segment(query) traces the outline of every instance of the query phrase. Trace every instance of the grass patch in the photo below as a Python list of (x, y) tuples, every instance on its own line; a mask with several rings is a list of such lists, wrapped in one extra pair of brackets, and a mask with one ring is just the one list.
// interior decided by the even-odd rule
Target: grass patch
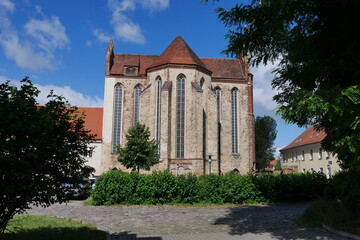
[(297, 220), (298, 224), (303, 227), (321, 227), (322, 222), (323, 223), (335, 229), (351, 233), (360, 236), (360, 215), (348, 209), (344, 208), (340, 202), (331, 201), (325, 200), (319, 200), (312, 203)]
[(93, 201), (92, 197), (88, 197), (84, 202), (84, 204), (83, 202), (84, 206), (91, 206), (95, 205), (93, 202)]
[(9, 223), (2, 239), (7, 240), (18, 240), (50, 240), (48, 239), (57, 240), (102, 240), (106, 239), (107, 232), (102, 231), (97, 229), (93, 226), (89, 224), (85, 224), (78, 221), (63, 218), (59, 218), (43, 216), (22, 215), (20, 216), (15, 216)]

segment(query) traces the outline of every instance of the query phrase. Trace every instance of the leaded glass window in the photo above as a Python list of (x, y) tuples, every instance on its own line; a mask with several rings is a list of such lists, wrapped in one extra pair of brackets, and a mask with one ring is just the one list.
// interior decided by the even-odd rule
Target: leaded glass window
[(137, 85), (134, 90), (134, 112), (133, 125), (135, 126), (139, 121), (139, 107), (140, 95), (142, 91), (142, 89), (141, 85)]
[(161, 93), (162, 81), (160, 77), (157, 77), (155, 82), (156, 82), (156, 120), (156, 140), (158, 141), (159, 145), (159, 149), (160, 151), (160, 147), (161, 129)]
[(219, 87), (216, 87), (214, 90), (215, 96), (216, 94), (217, 106), (217, 118), (218, 122), (220, 122), (221, 116), (221, 91)]
[(184, 133), (185, 107), (185, 76), (181, 74), (177, 78), (177, 89), (176, 110), (176, 158), (184, 158)]
[(123, 88), (121, 84), (116, 84), (114, 88), (114, 99), (113, 120), (113, 129), (112, 148), (112, 152), (116, 152), (116, 147), (121, 144), (121, 138), (122, 122), (122, 118), (123, 98)]
[(232, 120), (232, 152), (233, 154), (237, 154), (238, 152), (238, 90), (235, 88), (231, 90), (231, 102)]
[(200, 83), (201, 88), (202, 88), (205, 81), (204, 78), (201, 78)]

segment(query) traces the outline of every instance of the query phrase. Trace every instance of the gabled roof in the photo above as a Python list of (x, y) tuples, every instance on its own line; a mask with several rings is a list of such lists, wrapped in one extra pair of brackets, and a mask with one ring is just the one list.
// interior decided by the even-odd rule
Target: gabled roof
[(110, 74), (119, 75), (124, 74), (124, 69), (130, 66), (139, 68), (138, 69), (138, 75), (142, 76), (146, 75), (146, 70), (154, 61), (154, 60), (159, 57), (155, 55), (148, 55), (128, 54), (114, 54), (114, 63), (112, 67), (111, 66)]
[(113, 54), (113, 44), (111, 41), (109, 44), (106, 63), (106, 75), (126, 75), (125, 69), (129, 67), (134, 67), (137, 69), (137, 73), (131, 76), (140, 77), (145, 77), (148, 70), (154, 69), (171, 64), (194, 66), (199, 67), (211, 74), (212, 79), (216, 81), (242, 81), (247, 79), (246, 73), (244, 69), (247, 69), (246, 62), (240, 59), (212, 58), (199, 58), (180, 35), (175, 39), (160, 56), (156, 55), (126, 54)]
[(240, 60), (238, 59), (213, 58), (200, 58), (205, 64), (210, 71), (212, 71), (212, 76), (213, 78), (224, 79), (245, 79), (245, 78), (241, 64)]
[(84, 112), (85, 116), (84, 121), (84, 125), (85, 129), (90, 130), (90, 134), (96, 134), (94, 140), (101, 140), (102, 138), (102, 130), (103, 112), (103, 108), (94, 108), (82, 107), (78, 107), (78, 111), (81, 113)]
[(151, 68), (167, 64), (176, 64), (197, 65), (202, 67), (206, 69), (208, 68), (206, 66), (201, 60), (194, 52), (180, 35), (175, 38), (175, 39), (168, 47), (153, 63), (149, 68)]
[(326, 134), (324, 131), (317, 132), (319, 131), (315, 130), (314, 126), (310, 126), (301, 134), (296, 138), (288, 145), (280, 150), (280, 151), (287, 150), (293, 148), (310, 144), (319, 143), (325, 138)]

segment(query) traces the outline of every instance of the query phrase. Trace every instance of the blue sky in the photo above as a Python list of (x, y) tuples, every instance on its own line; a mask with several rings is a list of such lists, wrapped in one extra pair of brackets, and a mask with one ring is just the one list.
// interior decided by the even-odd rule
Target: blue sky
[[(39, 103), (44, 103), (50, 89), (54, 89), (55, 93), (64, 95), (73, 105), (85, 107), (102, 107), (104, 82), (105, 54), (109, 39), (113, 39), (116, 53), (150, 54), (160, 55), (179, 33), (199, 57), (228, 57), (220, 53), (227, 47), (227, 41), (224, 37), (228, 30), (218, 19), (214, 10), (218, 7), (228, 9), (240, 1), (229, 0), (217, 1), (204, 4), (197, 0), (71, 0), (54, 1), (34, 0), (0, 0), (0, 83), (10, 79), (15, 84), (28, 75), (32, 81), (42, 92), (38, 99)], [(273, 76), (271, 71), (274, 66), (268, 65), (250, 69), (254, 75), (254, 99), (256, 116), (270, 115), (277, 120), (278, 136), (274, 144), (279, 148), (288, 144), (300, 134), (303, 130), (294, 125), (289, 125), (275, 115), (276, 103), (271, 99), (275, 92), (271, 88), (270, 81)]]

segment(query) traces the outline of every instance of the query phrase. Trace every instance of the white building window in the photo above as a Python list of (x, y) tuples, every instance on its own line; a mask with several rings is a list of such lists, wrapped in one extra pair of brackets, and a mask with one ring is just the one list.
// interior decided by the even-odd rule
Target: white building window
[(155, 87), (156, 85), (156, 135), (155, 139), (158, 141), (159, 145), (159, 151), (160, 149), (161, 128), (161, 93), (162, 81), (160, 77), (157, 77), (155, 81), (156, 82)]
[(319, 160), (323, 159), (322, 158), (322, 148), (319, 148), (318, 157)]
[(142, 91), (142, 89), (141, 85), (136, 85), (136, 87), (134, 89), (134, 118), (133, 125), (135, 126), (139, 121), (139, 109), (140, 95)]
[(238, 89), (234, 88), (231, 91), (231, 97), (232, 115), (232, 152), (233, 154), (237, 154), (238, 152)]
[(314, 150), (310, 149), (310, 154), (309, 159), (312, 160), (313, 160), (313, 151)]
[(326, 156), (326, 159), (329, 159), (330, 157), (330, 152), (328, 151), (325, 152)]
[(114, 88), (114, 94), (113, 107), (114, 105), (113, 112), (113, 127), (112, 148), (112, 152), (116, 152), (117, 148), (117, 146), (121, 144), (121, 139), (122, 123), (122, 119), (123, 99), (123, 88), (121, 84), (116, 84)]
[(177, 90), (176, 111), (176, 158), (184, 158), (184, 136), (185, 128), (184, 130), (185, 120), (185, 76), (181, 74), (177, 78)]
[(303, 160), (304, 162), (305, 158), (305, 151), (302, 151), (301, 160)]

